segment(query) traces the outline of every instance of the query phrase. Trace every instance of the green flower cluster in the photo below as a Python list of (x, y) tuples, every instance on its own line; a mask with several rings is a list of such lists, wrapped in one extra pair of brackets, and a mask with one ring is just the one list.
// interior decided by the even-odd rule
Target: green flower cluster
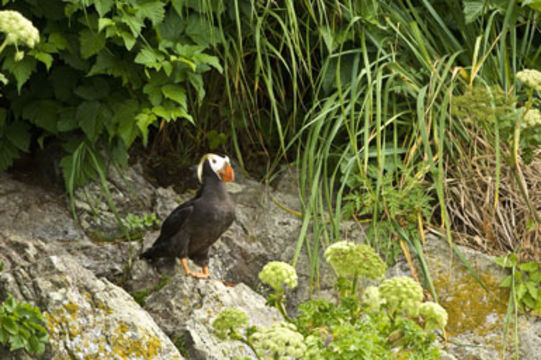
[(448, 315), (446, 311), (443, 307), (436, 303), (432, 302), (425, 302), (420, 305), (419, 309), (419, 313), (423, 318), (425, 322), (425, 329), (428, 331), (438, 328), (444, 328), (447, 323)]
[(346, 241), (341, 241), (333, 244), (328, 247), (325, 252), (325, 257), (339, 276), (349, 276), (356, 275), (372, 279), (377, 279), (384, 275), (387, 268), (386, 265), (372, 247), (363, 244), (357, 245), (352, 242)]
[(536, 90), (541, 91), (541, 72), (537, 70), (530, 69), (526, 69), (517, 73), (516, 77), (523, 83), (527, 85), (529, 87)]
[(260, 330), (253, 334), (250, 339), (257, 354), (260, 358), (265, 360), (280, 359), (304, 359), (305, 357), (306, 347), (303, 335), (298, 332), (294, 324), (282, 322)]
[(228, 308), (223, 310), (213, 322), (212, 326), (215, 330), (218, 337), (223, 340), (229, 337), (232, 332), (248, 324), (248, 318), (246, 314), (242, 311), (238, 309), (234, 308)]
[(266, 284), (270, 285), (276, 292), (283, 292), (283, 284), (285, 284), (291, 289), (295, 288), (298, 282), (298, 278), (295, 269), (290, 265), (286, 263), (277, 261), (273, 261), (266, 264), (263, 268), (259, 274), (259, 279)]
[(0, 11), (0, 31), (6, 34), (5, 44), (11, 44), (16, 45), (22, 42), (32, 49), (39, 40), (39, 33), (32, 23), (18, 12), (10, 10)]
[(532, 127), (539, 125), (541, 125), (541, 112), (539, 109), (533, 108), (527, 110), (523, 108), (525, 112), (523, 118), (522, 125), (527, 128)]
[(410, 277), (406, 276), (397, 276), (383, 281), (379, 287), (380, 296), (385, 300), (387, 308), (390, 314), (401, 313), (405, 313), (411, 316), (418, 316), (419, 312), (419, 308), (424, 297), (422, 287), (414, 280)]
[(362, 297), (362, 303), (368, 311), (376, 312), (380, 310), (382, 305), (386, 303), (385, 299), (382, 298), (380, 294), (379, 288), (375, 286), (369, 286), (365, 288)]

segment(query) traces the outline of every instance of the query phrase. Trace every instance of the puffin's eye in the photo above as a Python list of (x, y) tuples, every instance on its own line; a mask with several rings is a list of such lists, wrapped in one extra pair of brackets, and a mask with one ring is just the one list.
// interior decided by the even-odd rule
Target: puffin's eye
[(212, 159), (212, 163), (216, 163), (216, 160), (214, 159)]

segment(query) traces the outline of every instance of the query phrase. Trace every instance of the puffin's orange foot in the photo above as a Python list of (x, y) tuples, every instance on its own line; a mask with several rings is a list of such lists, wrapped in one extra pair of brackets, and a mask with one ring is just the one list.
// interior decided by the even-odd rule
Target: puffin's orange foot
[(205, 279), (209, 277), (209, 275), (208, 273), (204, 274), (206, 273), (193, 272), (191, 272), (188, 274), (198, 279)]
[(225, 286), (229, 287), (233, 287), (236, 285), (233, 283), (228, 282), (223, 279), (221, 279), (221, 281)]

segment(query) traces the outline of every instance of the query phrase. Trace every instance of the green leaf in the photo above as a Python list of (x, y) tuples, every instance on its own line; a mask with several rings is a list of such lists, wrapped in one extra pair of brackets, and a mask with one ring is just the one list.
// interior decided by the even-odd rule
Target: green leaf
[(12, 335), (16, 335), (18, 332), (18, 328), (13, 316), (5, 316), (3, 320), (2, 326), (8, 333)]
[(26, 152), (30, 151), (29, 150), (30, 141), (31, 137), (28, 129), (28, 125), (24, 122), (20, 121), (16, 121), (7, 128), (5, 134), (6, 138), (16, 147), (20, 150)]
[(58, 102), (54, 100), (38, 100), (29, 103), (23, 108), (22, 117), (30, 121), (40, 127), (52, 133), (57, 133), (57, 119), (58, 111), (60, 106)]
[(194, 124), (193, 118), (183, 109), (177, 106), (171, 102), (166, 102), (165, 104), (153, 107), (152, 111), (155, 115), (164, 119), (168, 122), (175, 120), (178, 118), (184, 118)]
[(104, 48), (105, 44), (105, 35), (102, 33), (97, 33), (92, 31), (88, 29), (83, 29), (80, 33), (80, 51), (82, 59), (86, 59), (98, 53), (102, 49)]
[(4, 60), (2, 67), (2, 69), (8, 71), (12, 73), (16, 80), (17, 85), (17, 89), (19, 93), (22, 87), (26, 82), (29, 78), (32, 72), (35, 71), (36, 65), (36, 60), (32, 57), (25, 57), (20, 61), (15, 61), (13, 56), (7, 56)]
[(512, 277), (513, 276), (509, 275), (505, 277), (500, 284), (500, 287), (505, 287), (509, 288), (511, 286), (512, 282)]
[(146, 146), (148, 142), (148, 127), (156, 121), (156, 117), (154, 114), (147, 112), (140, 112), (136, 117), (137, 125), (142, 135), (143, 139), (143, 145)]
[(122, 139), (127, 148), (129, 148), (137, 136), (138, 130), (136, 124), (136, 115), (139, 110), (139, 103), (135, 100), (127, 100), (120, 105), (116, 111), (113, 119), (118, 125), (117, 131), (119, 135)]
[(69, 45), (67, 39), (65, 38), (63, 34), (56, 32), (55, 33), (51, 33), (49, 36), (49, 43), (53, 44), (57, 50), (63, 50), (67, 49)]
[(184, 108), (186, 108), (186, 95), (185, 90), (182, 86), (171, 84), (166, 85), (162, 86), (161, 90), (163, 94), (166, 98), (170, 99), (176, 102)]
[(217, 43), (216, 36), (219, 32), (217, 28), (213, 27), (205, 17), (199, 15), (194, 13), (189, 16), (186, 21), (187, 23), (186, 27), (185, 32), (196, 44), (206, 47), (213, 44)]
[(150, 68), (153, 68), (157, 70), (160, 70), (162, 66), (161, 62), (164, 60), (164, 56), (162, 54), (147, 46), (146, 46), (141, 49), (134, 60), (137, 64), (142, 64)]
[(94, 5), (100, 17), (102, 17), (108, 13), (112, 8), (114, 1), (112, 0), (94, 0)]
[(32, 50), (28, 53), (38, 60), (44, 64), (45, 64), (47, 71), (49, 71), (51, 66), (53, 62), (53, 58), (50, 54), (43, 52), (35, 50)]
[(526, 5), (530, 7), (535, 10), (540, 11), (541, 11), (541, 0), (525, 0), (522, 2), (524, 6), (525, 5)]
[(217, 57), (201, 53), (202, 54), (197, 54), (194, 58), (201, 63), (210, 65), (211, 66), (215, 68), (219, 73), (223, 73), (223, 69), (219, 62), (219, 60)]
[(161, 104), (163, 97), (161, 89), (158, 85), (151, 83), (147, 83), (143, 88), (143, 93), (147, 94), (149, 100), (153, 106), (157, 106), (157, 105)]
[(525, 271), (530, 273), (533, 272), (537, 271), (538, 267), (538, 264), (535, 262), (527, 262), (529, 263), (525, 263), (521, 264), (518, 266), (520, 270)]
[(157, 25), (163, 21), (165, 15), (164, 4), (162, 1), (157, 1), (152, 0), (137, 4), (136, 11), (137, 17), (141, 20), (147, 19), (147, 18), (151, 20), (153, 26)]
[(82, 103), (77, 107), (76, 116), (77, 121), (79, 125), (82, 129), (89, 140), (93, 142), (97, 139), (101, 132), (104, 124), (100, 124), (98, 117), (102, 106), (99, 102), (95, 101), (87, 101)]
[(511, 254), (507, 256), (500, 256), (494, 259), (495, 263), (503, 267), (507, 268), (511, 268), (515, 266), (516, 266), (517, 261), (516, 256), (517, 255)]
[(527, 281), (525, 284), (529, 294), (530, 294), (533, 299), (537, 300), (538, 296), (539, 288), (538, 290), (537, 285), (536, 283), (531, 281)]
[(465, 0), (464, 3), (464, 12), (465, 20), (466, 24), (469, 24), (475, 21), (478, 17), (482, 15), (484, 7), (485, 7), (485, 0)]
[(19, 153), (16, 147), (11, 144), (10, 142), (0, 139), (0, 171), (3, 171), (10, 167), (15, 159), (17, 158)]
[(98, 32), (101, 32), (104, 28), (111, 27), (115, 27), (116, 25), (116, 24), (112, 19), (108, 18), (99, 18), (98, 21)]
[(181, 20), (181, 19), (171, 8), (167, 13), (164, 20), (157, 28), (162, 38), (173, 41), (179, 41), (182, 34), (183, 34), (185, 26), (185, 22)]
[(521, 300), (527, 292), (527, 289), (525, 283), (521, 282), (517, 285), (516, 289), (517, 299)]

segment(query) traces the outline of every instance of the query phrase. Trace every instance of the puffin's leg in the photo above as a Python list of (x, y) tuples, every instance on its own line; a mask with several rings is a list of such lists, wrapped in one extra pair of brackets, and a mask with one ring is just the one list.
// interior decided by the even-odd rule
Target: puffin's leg
[(196, 278), (201, 278), (199, 279), (208, 278), (209, 276), (209, 270), (208, 265), (206, 265), (202, 267), (202, 273), (196, 272), (190, 272), (190, 276), (191, 275)]
[(186, 276), (190, 275), (190, 271), (187, 263), (187, 258), (181, 258), (181, 262), (186, 275)]

